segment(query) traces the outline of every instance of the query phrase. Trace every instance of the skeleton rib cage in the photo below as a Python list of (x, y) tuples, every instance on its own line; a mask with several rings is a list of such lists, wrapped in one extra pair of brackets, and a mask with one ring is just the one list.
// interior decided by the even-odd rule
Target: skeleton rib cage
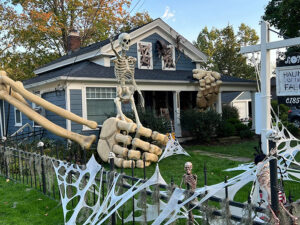
[(134, 80), (134, 76), (136, 59), (130, 56), (128, 57), (121, 57), (115, 60), (114, 61), (115, 65), (114, 70), (116, 78), (118, 81), (119, 82), (123, 79), (125, 79), (125, 81), (130, 81)]

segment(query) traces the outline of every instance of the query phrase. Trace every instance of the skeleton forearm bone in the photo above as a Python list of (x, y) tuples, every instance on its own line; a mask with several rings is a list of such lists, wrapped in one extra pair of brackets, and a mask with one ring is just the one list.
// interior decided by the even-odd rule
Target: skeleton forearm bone
[(79, 143), (83, 148), (88, 149), (97, 137), (94, 135), (88, 136), (84, 136), (67, 130), (51, 122), (33, 110), (27, 105), (11, 96), (5, 91), (1, 90), (0, 93), (0, 98), (3, 99), (13, 105), (23, 113), (30, 119), (33, 120), (42, 126), (46, 129), (59, 136), (70, 139), (74, 141)]
[(53, 112), (56, 114), (73, 121), (77, 123), (85, 125), (93, 129), (97, 129), (97, 123), (94, 121), (90, 121), (78, 116), (77, 115), (59, 107), (33, 94), (25, 89), (24, 88), (21, 82), (16, 82), (11, 79), (4, 74), (6, 72), (1, 71), (0, 76), (0, 84), (9, 85), (13, 90), (21, 95), (25, 98), (48, 110)]

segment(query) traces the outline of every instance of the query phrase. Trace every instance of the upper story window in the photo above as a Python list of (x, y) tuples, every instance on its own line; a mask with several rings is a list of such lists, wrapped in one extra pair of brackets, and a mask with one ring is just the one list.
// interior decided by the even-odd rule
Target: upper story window
[(22, 114), (20, 110), (16, 108), (14, 108), (15, 122), (15, 126), (22, 126)]
[(162, 59), (162, 69), (165, 70), (174, 70), (176, 69), (175, 60), (175, 50), (174, 46), (170, 45), (169, 44), (165, 50), (164, 51), (164, 55), (163, 53), (161, 57)]
[(152, 43), (150, 42), (138, 42), (137, 45), (138, 64), (138, 68), (141, 69), (153, 69), (153, 65), (152, 48)]
[(115, 114), (116, 110), (114, 102), (114, 98), (116, 97), (116, 88), (112, 87), (86, 87), (86, 103), (87, 119), (95, 121), (100, 125), (106, 120), (109, 115)]

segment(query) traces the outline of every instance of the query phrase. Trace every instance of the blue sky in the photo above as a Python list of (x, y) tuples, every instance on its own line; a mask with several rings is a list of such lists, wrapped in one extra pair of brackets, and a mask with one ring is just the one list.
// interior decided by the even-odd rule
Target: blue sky
[[(132, 10), (132, 14), (138, 11), (148, 11), (150, 15), (153, 19), (160, 17), (179, 33), (190, 41), (195, 41), (200, 31), (206, 26), (210, 29), (213, 27), (218, 28), (223, 28), (229, 24), (233, 26), (236, 32), (240, 23), (244, 23), (257, 31), (257, 34), (260, 35), (260, 29), (259, 22), (266, 6), (270, 0), (133, 0), (131, 8)], [(278, 39), (277, 35), (271, 35), (271, 41)]]

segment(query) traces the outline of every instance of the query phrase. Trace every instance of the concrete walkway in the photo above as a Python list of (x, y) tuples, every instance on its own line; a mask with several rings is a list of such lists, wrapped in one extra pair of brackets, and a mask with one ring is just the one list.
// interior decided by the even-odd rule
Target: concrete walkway
[(252, 158), (248, 158), (244, 157), (234, 156), (218, 153), (202, 151), (203, 150), (195, 150), (192, 152), (200, 153), (198, 154), (203, 155), (217, 158), (221, 158), (233, 161), (244, 162), (254, 161), (253, 160)]

